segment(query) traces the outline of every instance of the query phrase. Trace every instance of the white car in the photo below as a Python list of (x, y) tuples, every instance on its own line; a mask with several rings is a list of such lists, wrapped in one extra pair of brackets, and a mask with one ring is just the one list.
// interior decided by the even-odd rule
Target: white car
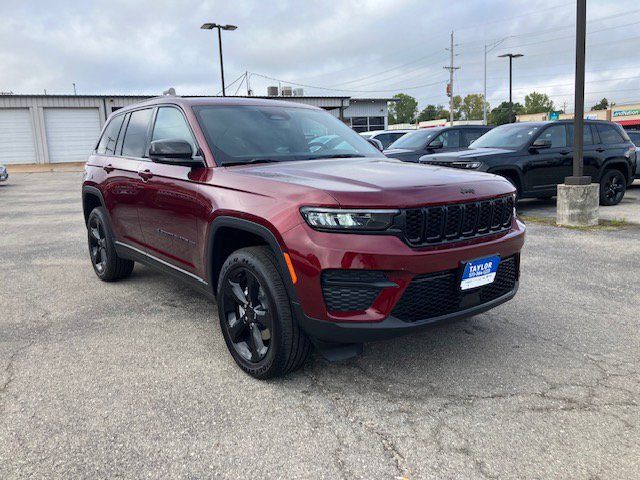
[(5, 181), (8, 179), (8, 175), (9, 176), (5, 166), (1, 165), (0, 166), (0, 183), (1, 181)]
[(406, 134), (416, 130), (378, 130), (360, 133), (360, 135), (366, 139), (374, 139), (379, 141), (382, 143), (383, 149), (386, 149), (390, 144), (394, 142), (398, 139)]

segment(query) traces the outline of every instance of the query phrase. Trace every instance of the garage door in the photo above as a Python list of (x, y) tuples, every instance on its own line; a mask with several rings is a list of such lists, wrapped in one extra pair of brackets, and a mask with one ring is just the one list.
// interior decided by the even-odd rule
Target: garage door
[(95, 146), (99, 136), (100, 130), (99, 110), (95, 108), (44, 108), (44, 116), (49, 158), (50, 163), (75, 162), (85, 162)]
[(33, 129), (30, 112), (28, 108), (8, 109), (2, 108), (0, 111), (0, 164), (15, 164), (36, 163), (36, 155)]

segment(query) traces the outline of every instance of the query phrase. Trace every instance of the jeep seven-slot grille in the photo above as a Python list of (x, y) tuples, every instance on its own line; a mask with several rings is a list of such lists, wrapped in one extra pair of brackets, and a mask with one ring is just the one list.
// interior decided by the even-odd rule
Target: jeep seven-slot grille
[(479, 202), (465, 203), (405, 210), (405, 239), (411, 246), (432, 245), (468, 239), (484, 235), (499, 233), (510, 229), (513, 216), (514, 200), (512, 196), (498, 198)]
[(518, 278), (519, 262), (518, 256), (513, 256), (501, 260), (493, 283), (466, 291), (460, 290), (460, 271), (456, 269), (415, 276), (392, 311), (392, 315), (405, 322), (416, 322), (462, 311), (494, 300), (514, 290)]

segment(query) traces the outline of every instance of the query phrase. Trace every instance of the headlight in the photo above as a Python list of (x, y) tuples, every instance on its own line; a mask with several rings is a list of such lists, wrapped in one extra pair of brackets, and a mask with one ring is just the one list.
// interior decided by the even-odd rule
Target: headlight
[(476, 169), (481, 167), (482, 163), (477, 161), (474, 161), (470, 162), (452, 162), (451, 166), (457, 168), (472, 169)]
[(302, 207), (300, 211), (308, 224), (313, 228), (323, 230), (345, 230), (368, 231), (378, 231), (387, 229), (392, 223), (395, 215), (399, 214), (399, 210), (357, 210), (311, 207)]

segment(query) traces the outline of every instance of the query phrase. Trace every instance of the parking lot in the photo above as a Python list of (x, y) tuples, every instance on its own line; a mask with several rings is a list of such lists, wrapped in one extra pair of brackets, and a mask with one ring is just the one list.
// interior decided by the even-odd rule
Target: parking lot
[[(151, 477), (226, 478), (635, 478), (640, 468), (640, 275), (640, 225), (582, 231), (530, 223), (522, 261), (521, 289), (513, 301), (466, 321), (435, 327), (419, 335), (367, 345), (361, 358), (335, 365), (316, 357), (301, 370), (281, 380), (256, 382), (236, 367), (220, 335), (215, 306), (197, 293), (146, 267), (137, 265), (132, 278), (112, 284), (100, 283), (89, 264), (80, 200), (80, 172), (13, 174), (0, 191), (0, 478), (46, 477), (131, 478)], [(603, 213), (632, 222), (640, 209), (640, 187), (634, 186), (621, 206), (603, 209)], [(524, 202), (521, 207), (529, 215), (552, 211), (552, 202)]]

